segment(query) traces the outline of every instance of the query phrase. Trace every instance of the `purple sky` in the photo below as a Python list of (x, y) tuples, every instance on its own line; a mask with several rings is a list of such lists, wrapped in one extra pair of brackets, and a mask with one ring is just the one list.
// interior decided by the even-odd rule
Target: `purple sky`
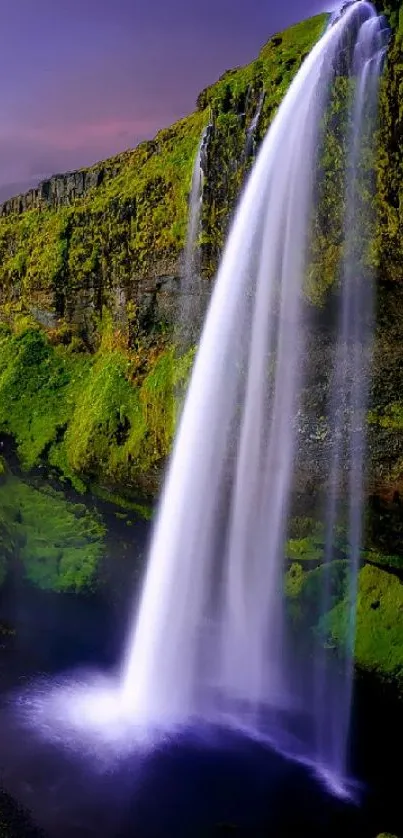
[(1, 0), (0, 50), (2, 71), (0, 78), (0, 200), (48, 174), (87, 165), (134, 145), (192, 110), (198, 92), (228, 68), (251, 61), (270, 35), (293, 22), (336, 4), (329, 0), (173, 0), (26, 0)]

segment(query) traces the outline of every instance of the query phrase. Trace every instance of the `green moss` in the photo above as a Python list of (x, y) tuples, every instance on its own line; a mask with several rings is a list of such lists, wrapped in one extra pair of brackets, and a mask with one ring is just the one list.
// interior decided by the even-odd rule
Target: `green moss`
[(137, 354), (129, 353), (112, 342), (107, 332), (99, 350), (94, 356), (69, 352), (62, 346), (54, 347), (39, 329), (30, 329), (16, 336), (4, 327), (0, 332), (0, 431), (14, 435), (23, 467), (28, 471), (41, 462), (55, 467), (81, 492), (90, 483), (107, 486), (113, 492), (113, 486), (137, 487), (140, 475), (150, 473), (161, 467), (170, 451), (178, 408), (176, 396), (188, 378), (194, 354), (193, 348), (180, 358), (176, 357), (174, 348), (168, 344), (152, 352), (146, 347)]
[[(174, 364), (174, 349), (168, 348), (151, 364), (149, 372), (140, 383), (136, 383), (128, 356), (119, 351), (101, 352), (96, 358), (87, 379), (85, 388), (78, 394), (75, 406), (63, 443), (69, 466), (74, 473), (85, 475), (93, 479), (100, 476), (106, 480), (124, 483), (137, 472), (148, 472), (163, 463), (170, 450), (174, 430), (175, 416), (175, 388), (182, 369)], [(189, 368), (184, 360), (183, 369)]]
[(321, 562), (324, 556), (324, 546), (325, 548), (323, 528), (319, 524), (315, 534), (298, 539), (289, 539), (286, 546), (286, 557), (292, 560), (302, 561)]
[(388, 405), (381, 411), (370, 411), (369, 416), (369, 423), (380, 427), (397, 431), (403, 431), (403, 403), (399, 402), (395, 402), (389, 405)]
[(284, 588), (286, 596), (292, 598), (299, 596), (303, 588), (306, 577), (306, 575), (301, 564), (294, 562), (291, 566), (286, 574), (285, 581), (285, 586)]
[(118, 443), (124, 436), (126, 422), (135, 420), (137, 405), (131, 403), (132, 390), (126, 376), (127, 361), (118, 351), (98, 357), (92, 366), (86, 379), (86, 386), (79, 391), (72, 415), (72, 419), (66, 432), (65, 443), (71, 468), (78, 473), (92, 474), (96, 472), (96, 465), (100, 462), (108, 464), (111, 455), (110, 444), (114, 440)]
[(322, 592), (326, 584), (328, 591), (328, 601), (332, 608), (344, 600), (347, 581), (347, 563), (343, 561), (335, 561), (328, 565), (322, 565), (312, 571), (305, 571), (302, 565), (298, 563), (293, 563), (286, 574), (285, 581), (285, 592), (288, 600), (287, 609), (293, 626), (298, 630), (302, 628), (315, 632), (319, 632), (324, 642), (329, 643), (330, 632), (321, 612), (322, 602)]
[(7, 529), (8, 560), (17, 560), (21, 562), (27, 579), (40, 588), (58, 591), (83, 591), (93, 585), (100, 560), (103, 556), (105, 528), (100, 519), (95, 513), (90, 513), (83, 505), (69, 503), (60, 492), (35, 488), (14, 477), (10, 477), (0, 487), (0, 515)]
[[(103, 487), (95, 485), (91, 485), (91, 493), (100, 499), (133, 513), (145, 520), (151, 520), (153, 516), (153, 508), (149, 505), (133, 501), (114, 492), (109, 491)], [(116, 513), (116, 517), (125, 521), (128, 516), (124, 513)]]
[(363, 551), (362, 557), (368, 564), (375, 564), (385, 568), (399, 570), (403, 570), (403, 556), (399, 555), (386, 553), (375, 549), (370, 549)]
[[(336, 560), (327, 565), (323, 565), (313, 570), (307, 572), (303, 572), (303, 582), (292, 591), (292, 596), (298, 596), (301, 592), (307, 606), (310, 602), (313, 608), (307, 607), (307, 614), (308, 613), (315, 613), (320, 599), (320, 593), (324, 584), (324, 580), (327, 574), (331, 593), (334, 603), (340, 602), (345, 593), (346, 573), (349, 565), (343, 560)], [(293, 565), (289, 572), (293, 573)], [(299, 566), (302, 571), (302, 565)]]
[[(396, 679), (403, 687), (403, 584), (397, 577), (379, 568), (366, 565), (359, 573), (359, 589), (357, 602), (355, 658), (358, 665), (376, 671), (384, 676)], [(345, 635), (345, 603), (339, 602), (328, 616), (328, 627), (336, 643), (343, 642)]]
[(34, 466), (49, 445), (57, 436), (58, 432), (66, 426), (74, 399), (74, 390), (82, 386), (83, 374), (88, 367), (88, 360), (84, 358), (66, 358), (51, 347), (46, 338), (39, 330), (30, 329), (17, 336), (12, 335), (4, 330), (0, 335), (0, 429), (15, 436), (23, 467), (28, 469)]
[[(320, 522), (308, 517), (292, 518), (289, 525), (289, 534), (295, 536), (288, 539), (286, 546), (286, 557), (291, 560), (315, 563), (320, 564), (324, 561), (326, 548), (326, 534), (324, 525)], [(332, 549), (334, 559), (343, 560), (347, 559), (348, 553), (348, 546), (346, 538), (346, 530), (341, 520), (338, 525), (334, 527)]]
[[(402, 568), (402, 557), (388, 555), (372, 550), (364, 551), (363, 557), (366, 562), (359, 572), (359, 587), (357, 600), (355, 654), (356, 663), (363, 668), (373, 670), (384, 677), (396, 680), (403, 685), (403, 584), (393, 571)], [(305, 626), (320, 634), (326, 644), (344, 648), (351, 628), (351, 612), (348, 593), (348, 563), (344, 560), (336, 560), (328, 566), (321, 565), (313, 570), (306, 570), (300, 561), (293, 562), (285, 577), (285, 591), (288, 601), (288, 612), (295, 627)], [(321, 614), (321, 596), (326, 574), (330, 604), (326, 615)]]

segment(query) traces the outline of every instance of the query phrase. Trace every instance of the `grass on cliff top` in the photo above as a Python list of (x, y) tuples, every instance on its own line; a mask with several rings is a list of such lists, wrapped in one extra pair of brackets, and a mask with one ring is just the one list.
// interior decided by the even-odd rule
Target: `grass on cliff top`
[(247, 90), (248, 86), (255, 84), (262, 86), (271, 105), (277, 107), (288, 89), (291, 80), (299, 68), (302, 62), (322, 33), (327, 19), (327, 15), (321, 14), (303, 21), (272, 37), (261, 50), (257, 59), (244, 67), (239, 67), (225, 72), (217, 82), (204, 89), (199, 95), (199, 106), (212, 108), (222, 114), (228, 113), (230, 109), (230, 100), (236, 100)]

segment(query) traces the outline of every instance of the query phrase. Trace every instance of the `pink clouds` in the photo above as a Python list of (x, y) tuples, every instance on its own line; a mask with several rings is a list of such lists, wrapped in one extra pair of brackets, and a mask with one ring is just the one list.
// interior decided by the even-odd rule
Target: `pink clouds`
[(130, 145), (150, 135), (155, 129), (155, 120), (122, 120), (105, 121), (96, 123), (85, 123), (61, 125), (54, 124), (41, 128), (29, 128), (23, 132), (26, 141), (53, 146), (63, 151), (72, 151), (89, 147), (93, 150), (106, 148), (110, 143), (114, 144), (119, 139), (127, 140)]

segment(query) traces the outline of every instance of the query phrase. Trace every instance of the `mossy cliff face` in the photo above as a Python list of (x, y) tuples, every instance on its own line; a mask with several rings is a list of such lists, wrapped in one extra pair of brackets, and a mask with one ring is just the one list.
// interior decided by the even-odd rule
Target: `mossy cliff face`
[[(1, 334), (0, 377), (0, 429), (14, 436), (25, 468), (46, 462), (82, 487), (94, 484), (152, 495), (157, 491), (162, 466), (171, 447), (175, 416), (175, 391), (190, 369), (192, 352), (179, 365), (173, 354), (171, 334), (187, 224), (188, 202), (194, 159), (202, 133), (208, 125), (202, 159), (204, 182), (201, 245), (201, 270), (206, 287), (210, 289), (234, 207), (257, 149), (296, 71), (325, 26), (325, 15), (304, 22), (272, 38), (251, 65), (230, 71), (199, 95), (195, 113), (133, 150), (88, 170), (51, 179), (27, 195), (5, 203), (0, 215), (0, 318), (7, 327)], [(382, 86), (380, 152), (377, 167), (379, 220), (373, 256), (378, 276), (378, 317), (374, 385), (370, 417), (371, 476), (374, 487), (392, 497), (402, 484), (403, 465), (402, 402), (403, 344), (401, 338), (403, 307), (401, 216), (401, 124), (402, 56), (399, 4), (391, 1), (386, 5), (394, 31)], [(335, 174), (332, 189), (327, 184), (321, 199), (322, 217), (319, 221), (318, 248), (307, 287), (307, 307), (324, 315), (321, 332), (327, 350), (326, 317), (338, 288), (336, 270), (340, 221), (332, 190), (338, 177), (341, 139), (336, 118), (329, 126), (326, 154)], [(313, 342), (312, 399), (322, 400), (323, 351)], [(259, 114), (255, 130), (250, 129)]]
[(403, 41), (403, 5), (397, 0), (386, 0), (384, 7), (392, 27), (392, 37), (380, 93), (380, 115), (379, 152), (377, 169), (378, 217), (377, 237), (375, 242), (377, 286), (377, 307), (376, 336), (373, 371), (373, 387), (370, 420), (370, 448), (373, 467), (374, 488), (379, 490), (390, 499), (403, 490), (403, 270)]
[[(297, 630), (319, 632), (328, 646), (334, 647), (345, 646), (349, 624), (348, 563), (349, 548), (346, 536), (346, 528), (341, 525), (335, 529), (333, 546), (335, 559), (328, 567), (324, 563), (327, 541), (324, 527), (320, 522), (306, 518), (293, 518), (291, 522), (286, 552), (289, 563), (285, 586), (290, 617)], [(401, 542), (396, 543), (394, 553), (380, 549), (379, 532), (371, 532), (372, 518), (369, 518), (366, 536), (366, 549), (362, 551), (357, 603), (355, 657), (358, 666), (394, 683), (403, 695), (403, 555)], [(328, 589), (331, 595), (331, 608), (327, 614), (320, 616), (317, 608), (326, 573), (328, 581)]]
[[(15, 437), (23, 467), (29, 469), (44, 461), (81, 487), (96, 484), (117, 491), (156, 494), (163, 464), (171, 447), (176, 409), (174, 396), (190, 370), (192, 350), (178, 362), (172, 349), (172, 325), (187, 224), (188, 199), (195, 156), (203, 130), (208, 127), (202, 163), (205, 172), (203, 204), (202, 271), (207, 289), (211, 285), (233, 208), (256, 149), (300, 64), (324, 28), (325, 15), (305, 22), (270, 40), (252, 65), (226, 73), (223, 78), (200, 94), (195, 113), (133, 150), (88, 171), (54, 178), (25, 196), (5, 203), (0, 215), (0, 317), (4, 325), (0, 338), (0, 429)], [(259, 107), (261, 111), (255, 133), (249, 130)]]
[(204, 206), (205, 251), (204, 272), (209, 280), (213, 277), (231, 212), (250, 162), (245, 153), (247, 130), (256, 112), (261, 92), (265, 89), (265, 98), (255, 140), (260, 140), (302, 60), (320, 34), (326, 18), (321, 16), (297, 26), (271, 40), (253, 64), (228, 73), (217, 83), (200, 94), (196, 112), (132, 151), (88, 170), (50, 179), (28, 194), (6, 202), (0, 213), (0, 301), (5, 315), (12, 317), (19, 309), (30, 314), (43, 325), (50, 327), (60, 319), (70, 324), (91, 346), (98, 345), (98, 319), (107, 310), (132, 345), (140, 333), (158, 329), (171, 319), (187, 224), (187, 204), (194, 159), (203, 129), (210, 123), (205, 156), (206, 186)]
[(28, 483), (8, 473), (0, 482), (0, 587), (8, 578), (25, 580), (42, 590), (85, 592), (90, 591), (97, 583), (100, 564), (105, 552), (105, 541), (106, 529), (101, 517), (96, 511), (88, 509), (84, 504), (69, 502), (61, 491), (57, 491), (42, 483), (37, 485)]
[(175, 394), (188, 374), (193, 356), (192, 350), (177, 360), (170, 342), (144, 343), (129, 353), (119, 342), (119, 335), (103, 320), (101, 345), (95, 353), (74, 352), (74, 343), (53, 345), (43, 331), (24, 325), (21, 332), (13, 332), (5, 325), (0, 330), (0, 428), (15, 439), (22, 468), (29, 471), (42, 463), (56, 470), (80, 491), (93, 484), (115, 490), (119, 487), (146, 495), (153, 494), (156, 490), (161, 467), (170, 449), (176, 414)]

